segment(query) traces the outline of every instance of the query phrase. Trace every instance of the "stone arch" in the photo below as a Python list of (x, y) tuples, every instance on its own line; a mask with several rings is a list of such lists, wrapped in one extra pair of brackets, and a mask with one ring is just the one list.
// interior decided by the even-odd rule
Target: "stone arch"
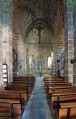
[[(31, 23), (30, 23), (26, 30), (25, 30), (25, 39), (24, 40), (25, 40), (25, 43), (27, 43), (27, 38), (29, 34), (33, 29), (36, 28), (37, 26), (41, 25), (44, 29), (47, 29), (50, 34), (50, 38), (51, 38), (51, 43), (54, 35), (54, 31), (53, 31), (52, 25), (48, 24), (43, 18), (40, 18), (41, 19), (38, 18)], [(51, 44), (52, 48), (53, 46), (52, 45), (54, 44)], [(26, 40), (25, 39), (26, 39)]]

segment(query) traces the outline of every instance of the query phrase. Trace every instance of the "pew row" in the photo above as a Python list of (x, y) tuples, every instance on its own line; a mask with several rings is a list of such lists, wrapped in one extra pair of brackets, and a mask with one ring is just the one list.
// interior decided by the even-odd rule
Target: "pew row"
[(53, 107), (54, 110), (56, 110), (56, 114), (57, 114), (56, 118), (59, 119), (76, 119), (76, 86), (72, 86), (71, 83), (66, 82), (62, 80), (62, 81), (59, 79), (55, 78), (51, 79), (50, 77), (49, 79), (45, 78), (47, 79), (43, 81), (47, 82), (45, 83), (46, 85), (47, 93), (49, 100), (49, 104), (52, 108)]
[(25, 92), (17, 92), (13, 91), (15, 92), (0, 92), (0, 119), (2, 117), (2, 119), (3, 119), (3, 117), (8, 117), (12, 119), (14, 119), (14, 117), (21, 116), (23, 111), (23, 104), (26, 102), (25, 99), (27, 100), (27, 96), (26, 96)]
[[(33, 76), (33, 80), (29, 79), (30, 80), (26, 80), (29, 78), (26, 79), (26, 77), (18, 77), (14, 79), (12, 83), (11, 81), (7, 86), (3, 92), (0, 92), (0, 104), (1, 106), (0, 111), (1, 109), (0, 118), (3, 119), (5, 118), (10, 119), (16, 119), (16, 115), (18, 118), (18, 115), (21, 116), (24, 110), (24, 105), (28, 103), (27, 102), (29, 98), (29, 96), (30, 96), (34, 86), (34, 83), (35, 81)], [(6, 115), (2, 113), (5, 113), (6, 111)], [(9, 111), (10, 109), (10, 113)]]

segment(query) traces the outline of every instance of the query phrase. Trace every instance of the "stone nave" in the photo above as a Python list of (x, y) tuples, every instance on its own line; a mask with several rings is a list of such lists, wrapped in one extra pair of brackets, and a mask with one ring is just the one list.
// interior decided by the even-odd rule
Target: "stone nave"
[[(55, 119), (53, 118), (62, 119), (76, 119), (75, 110), (75, 86), (76, 80), (75, 76), (76, 70), (76, 51), (75, 53), (76, 41), (76, 0), (0, 0), (0, 106), (0, 119), (5, 119), (5, 113), (6, 111), (6, 118), (9, 119), (21, 118), (24, 119)], [(62, 97), (59, 96), (65, 92), (68, 96), (64, 102), (66, 102), (67, 107), (63, 102), (62, 106)], [(61, 76), (60, 73), (63, 68), (64, 72), (64, 80)], [(18, 109), (20, 114), (16, 116), (15, 117), (15, 113), (18, 113)], [(57, 96), (57, 101), (52, 97)], [(54, 95), (54, 89), (58, 90)], [(24, 90), (27, 93), (24, 96)], [(53, 103), (56, 103), (60, 105), (54, 105)], [(11, 115), (7, 115), (8, 111)], [(67, 104), (67, 100), (69, 103), (71, 104)], [(61, 93), (59, 92), (61, 89)]]

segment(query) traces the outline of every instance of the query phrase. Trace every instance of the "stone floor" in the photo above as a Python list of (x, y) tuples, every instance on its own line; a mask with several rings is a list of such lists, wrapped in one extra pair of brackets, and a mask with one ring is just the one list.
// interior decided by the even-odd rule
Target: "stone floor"
[(36, 77), (36, 80), (34, 89), (31, 96), (30, 97), (30, 98), (26, 106), (25, 107), (25, 108), (24, 112), (22, 116), (22, 119), (53, 119), (51, 115), (49, 107), (47, 101), (46, 97), (45, 88), (44, 84), (43, 77)]

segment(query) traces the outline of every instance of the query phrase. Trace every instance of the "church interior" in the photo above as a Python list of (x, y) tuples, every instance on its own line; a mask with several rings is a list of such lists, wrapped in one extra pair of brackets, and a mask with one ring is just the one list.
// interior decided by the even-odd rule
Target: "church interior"
[(76, 43), (76, 0), (0, 0), (0, 119), (76, 119), (76, 80), (75, 76), (76, 70), (76, 49), (75, 51)]

